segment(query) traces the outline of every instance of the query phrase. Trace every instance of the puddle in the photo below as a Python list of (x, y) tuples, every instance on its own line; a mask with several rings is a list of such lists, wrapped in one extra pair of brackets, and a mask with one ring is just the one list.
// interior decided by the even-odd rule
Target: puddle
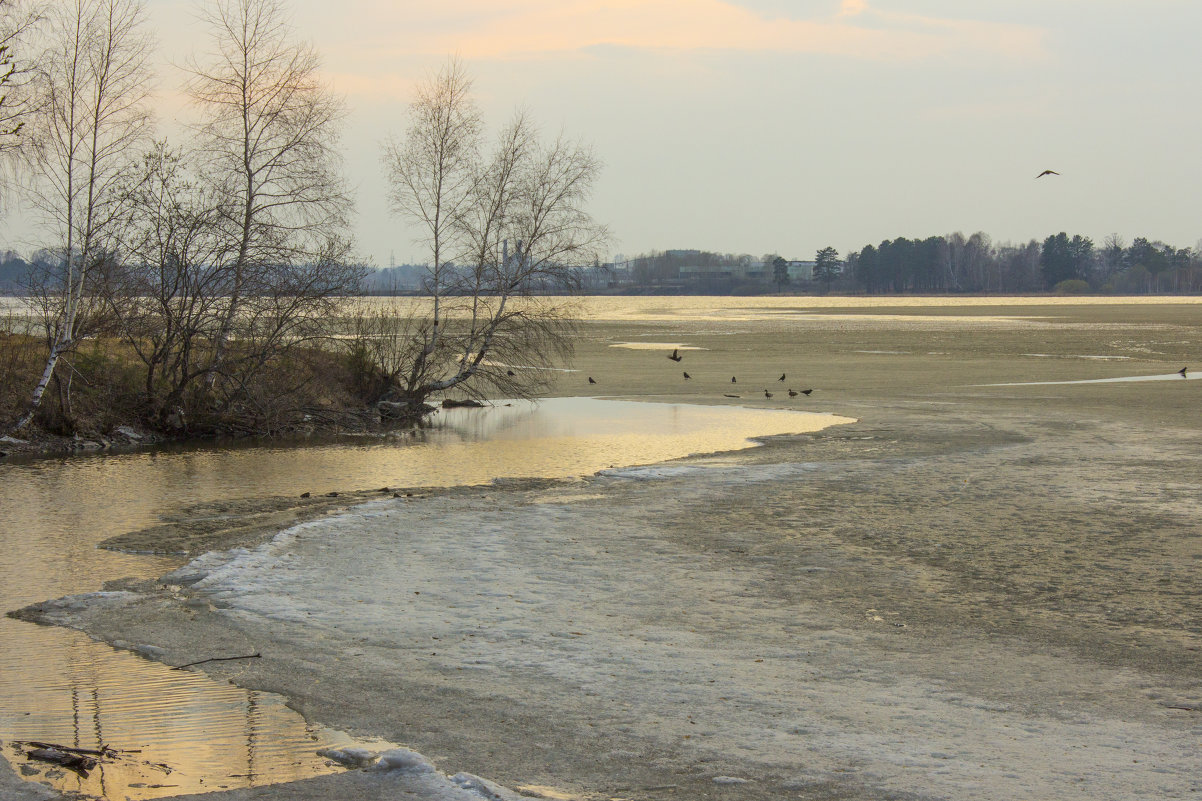
[(1038, 353), (1025, 353), (1020, 355), (1029, 357), (1046, 358), (1069, 358), (1093, 360), (1129, 360), (1133, 357), (1128, 356), (1112, 355), (1088, 355), (1068, 354), (1062, 355)]
[[(68, 673), (48, 671), (47, 679), (19, 698), (6, 697), (4, 755), (22, 777), (66, 791), (103, 799), (144, 799), (280, 783), (314, 777), (342, 769), (317, 753), (320, 749), (356, 746), (379, 752), (395, 746), (376, 740), (355, 740), (338, 731), (308, 724), (275, 694), (243, 690), (188, 671), (170, 671), (164, 666), (76, 635), (68, 646)], [(30, 740), (98, 750), (103, 745), (115, 749), (85, 775), (27, 757), (19, 742)]]
[[(297, 447), (283, 444), (189, 447), (0, 464), (0, 609), (7, 611), (50, 598), (100, 589), (105, 581), (126, 577), (155, 578), (181, 565), (182, 560), (98, 550), (95, 544), (111, 536), (156, 524), (162, 512), (214, 500), (373, 488), (478, 484), (500, 477), (585, 475), (611, 467), (656, 463), (692, 454), (750, 447), (749, 437), (815, 431), (850, 419), (803, 412), (569, 398), (476, 409), (445, 410), (434, 416), (435, 425), (412, 436)], [(340, 732), (309, 725), (276, 696), (244, 690), (98, 643), (78, 632), (0, 618), (0, 752), (27, 778), (114, 801), (259, 786), (343, 770), (316, 754), (319, 749), (357, 745), (380, 751), (391, 745), (355, 742)], [(32, 740), (83, 748), (106, 746), (126, 752), (85, 779), (70, 771), (25, 760), (13, 741)]]
[(695, 351), (708, 350), (698, 346), (692, 346), (679, 343), (634, 342), (623, 342), (608, 345), (612, 348), (619, 348), (635, 350), (676, 350)]
[(1179, 373), (1137, 376), (1114, 377), (1110, 378), (1057, 381), (1029, 382), (1018, 382), (978, 385), (976, 386), (1038, 386), (1061, 385), (1119, 383), (1159, 381), (1177, 381), (1202, 379), (1202, 371), (1196, 374), (1187, 373), (1184, 377)]

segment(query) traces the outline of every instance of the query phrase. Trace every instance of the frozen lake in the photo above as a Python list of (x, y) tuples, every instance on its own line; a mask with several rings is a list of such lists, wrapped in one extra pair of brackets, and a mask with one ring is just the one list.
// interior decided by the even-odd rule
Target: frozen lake
[[(302, 447), (276, 444), (192, 447), (0, 464), (0, 599), (5, 611), (58, 596), (94, 591), (115, 578), (154, 578), (182, 564), (181, 558), (132, 555), (95, 548), (107, 537), (155, 524), (163, 512), (207, 501), (375, 488), (481, 484), (500, 477), (571, 477), (611, 467), (654, 463), (691, 454), (748, 447), (750, 437), (816, 430), (848, 419), (794, 411), (623, 402), (578, 398), (439, 412), (430, 428), (388, 439), (368, 438)], [(176, 670), (94, 641), (78, 632), (5, 619), (0, 619), (0, 733), (5, 756), (43, 782), (112, 799), (137, 799), (288, 781), (337, 770), (315, 753), (321, 748), (351, 744), (346, 734), (309, 725), (277, 697), (212, 681), (202, 674)], [(13, 740), (37, 740), (93, 749), (101, 744), (140, 751), (87, 777), (23, 761), (12, 745)]]

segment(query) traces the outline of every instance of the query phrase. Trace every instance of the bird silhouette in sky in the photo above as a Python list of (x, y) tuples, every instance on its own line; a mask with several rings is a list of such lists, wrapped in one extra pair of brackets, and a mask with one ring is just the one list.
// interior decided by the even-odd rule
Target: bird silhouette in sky
[(588, 378), (588, 383), (591, 384), (595, 384), (597, 383), (590, 375)]
[(1037, 174), (1036, 179), (1043, 177), (1047, 175), (1059, 175), (1061, 174), (1051, 169), (1046, 169), (1038, 175)]
[(687, 380), (691, 378), (691, 377), (687, 371), (684, 371), (683, 374), (684, 379)]
[(674, 349), (672, 353), (666, 358), (668, 358), (676, 362), (680, 362), (683, 357), (679, 356), (678, 349)]

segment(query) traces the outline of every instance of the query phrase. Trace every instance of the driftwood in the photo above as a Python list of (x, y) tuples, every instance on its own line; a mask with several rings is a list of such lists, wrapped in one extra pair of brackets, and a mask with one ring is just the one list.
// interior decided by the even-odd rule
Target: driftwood
[(56, 764), (71, 770), (86, 778), (91, 770), (95, 768), (100, 761), (96, 758), (74, 752), (82, 749), (72, 749), (54, 746), (36, 747), (26, 752), (25, 756), (30, 759)]
[(26, 746), (38, 749), (48, 749), (71, 753), (96, 757), (111, 757), (119, 753), (134, 753), (138, 751), (122, 752), (103, 745), (98, 749), (80, 748), (39, 741), (15, 741), (17, 745)]
[[(141, 749), (116, 749), (104, 744), (96, 748), (84, 748), (39, 741), (13, 741), (13, 744), (21, 748), (26, 758), (54, 764), (72, 770), (86, 779), (93, 768), (112, 760), (118, 760), (124, 755), (142, 753)], [(170, 775), (174, 769), (165, 763), (143, 762), (141, 763)], [(161, 787), (168, 787), (173, 785), (151, 785)]]
[(471, 399), (464, 400), (446, 399), (441, 402), (444, 409), (455, 408), (483, 408), (484, 404), (478, 401)]
[(223, 661), (229, 661), (243, 659), (261, 658), (261, 653), (253, 653), (255, 654), (236, 656), (211, 658), (200, 660), (182, 665), (171, 667), (175, 670), (181, 670), (185, 668), (210, 662)]
[(1167, 704), (1162, 704), (1162, 706), (1166, 708), (1191, 712), (1202, 712), (1202, 705), (1194, 706), (1173, 705)]

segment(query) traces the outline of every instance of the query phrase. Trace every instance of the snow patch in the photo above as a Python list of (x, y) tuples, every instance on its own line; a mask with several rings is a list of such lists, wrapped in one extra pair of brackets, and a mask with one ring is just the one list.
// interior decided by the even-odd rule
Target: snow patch
[(346, 748), (331, 748), (318, 750), (316, 754), (348, 767), (359, 768), (367, 767), (375, 763), (378, 758), (378, 753), (362, 747), (348, 747)]
[(598, 475), (639, 480), (653, 480), (700, 474), (714, 468), (680, 465), (650, 465), (610, 469), (599, 471)]
[(488, 801), (520, 801), (526, 797), (518, 794), (490, 781), (469, 773), (462, 772), (450, 777), (451, 782), (461, 789), (474, 794)]
[(380, 757), (375, 769), (383, 771), (397, 771), (414, 774), (435, 773), (436, 769), (424, 756), (417, 752), (406, 748), (396, 748), (383, 752)]

